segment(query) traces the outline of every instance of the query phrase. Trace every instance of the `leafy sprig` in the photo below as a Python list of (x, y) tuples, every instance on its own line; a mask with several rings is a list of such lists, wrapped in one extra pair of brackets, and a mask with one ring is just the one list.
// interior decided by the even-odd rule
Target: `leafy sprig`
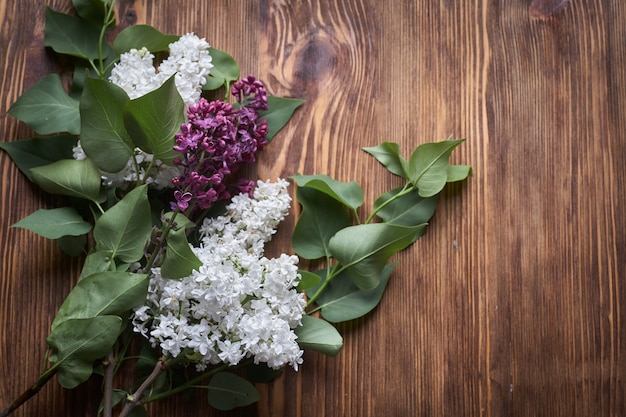
[(362, 188), (355, 182), (343, 183), (324, 175), (298, 175), (293, 178), (298, 186), (297, 197), (303, 209), (294, 231), (292, 241), (296, 253), (302, 258), (312, 260), (322, 259), (326, 266), (312, 275), (307, 274), (309, 306), (316, 306), (312, 311), (320, 311), (323, 318), (335, 323), (354, 319), (366, 314), (376, 307), (381, 298), (395, 264), (387, 264), (390, 258), (413, 243), (421, 236), (434, 213), (439, 194), (443, 189), (446, 183), (463, 180), (470, 174), (471, 167), (463, 165), (449, 165), (449, 159), (452, 152), (463, 140), (447, 140), (442, 142), (422, 144), (415, 149), (408, 160), (401, 156), (398, 144), (387, 142), (363, 150), (373, 156), (391, 173), (403, 179), (406, 183), (377, 197), (367, 219), (361, 224), (357, 212), (364, 202)]
[[(47, 340), (48, 351), (44, 368), (36, 383), (0, 414), (6, 417), (56, 375), (61, 386), (72, 389), (89, 379), (96, 371), (104, 376), (101, 415), (109, 417), (118, 403), (122, 417), (152, 402), (197, 386), (207, 390), (209, 404), (222, 410), (250, 404), (259, 398), (253, 384), (224, 365), (186, 376), (185, 367), (194, 360), (192, 353), (171, 359), (145, 346), (136, 362), (140, 376), (137, 389), (114, 389), (113, 378), (128, 358), (131, 335), (128, 324), (131, 310), (145, 302), (151, 268), (159, 265), (162, 276), (172, 279), (184, 278), (202, 265), (190, 247), (188, 234), (197, 227), (180, 207), (168, 212), (160, 197), (164, 194), (150, 189), (146, 178), (156, 160), (171, 165), (176, 157), (174, 138), (185, 118), (183, 102), (172, 77), (152, 92), (135, 99), (106, 79), (122, 54), (135, 48), (164, 53), (180, 37), (163, 33), (148, 25), (135, 25), (121, 31), (109, 45), (107, 38), (115, 27), (114, 0), (73, 0), (76, 16), (46, 8), (45, 46), (75, 61), (69, 94), (57, 74), (50, 74), (24, 93), (10, 108), (9, 114), (28, 125), (39, 136), (15, 142), (0, 144), (27, 178), (49, 193), (66, 196), (71, 206), (37, 211), (13, 225), (57, 241), (68, 253), (86, 255), (78, 281), (56, 314)], [(381, 300), (398, 261), (391, 258), (414, 243), (422, 235), (435, 210), (439, 195), (447, 183), (466, 179), (472, 170), (467, 165), (449, 165), (450, 154), (463, 140), (448, 140), (420, 145), (405, 160), (397, 144), (389, 142), (363, 149), (405, 183), (378, 196), (363, 221), (358, 214), (364, 212), (364, 193), (358, 182), (340, 182), (326, 175), (293, 175), (297, 188), (296, 199), (303, 208), (292, 235), (293, 250), (303, 259), (315, 261), (323, 266), (318, 271), (301, 271), (298, 289), (308, 295), (307, 312), (296, 331), (299, 347), (337, 356), (344, 341), (334, 324), (362, 317), (374, 310)], [(225, 97), (240, 78), (240, 69), (233, 56), (211, 47), (212, 67), (202, 92)], [(267, 122), (267, 142), (271, 141), (304, 101), (271, 96), (267, 98), (268, 109), (259, 113)], [(101, 174), (121, 171), (130, 160), (138, 177), (126, 187), (110, 189), (102, 184)], [(245, 361), (251, 381), (265, 381), (276, 376), (276, 371)], [(136, 149), (153, 156), (143, 175)], [(75, 161), (72, 150), (79, 140), (88, 158)]]
[[(174, 157), (174, 137), (184, 120), (184, 106), (171, 78), (155, 91), (132, 101), (121, 88), (105, 80), (123, 52), (145, 47), (154, 52), (167, 51), (169, 45), (180, 37), (164, 34), (149, 25), (132, 26), (121, 31), (110, 46), (106, 34), (115, 27), (113, 0), (73, 0), (77, 16), (46, 9), (45, 45), (59, 54), (72, 56), (75, 63), (71, 93), (67, 93), (58, 74), (50, 74), (26, 91), (11, 107), (8, 113), (33, 129), (40, 136), (20, 141), (0, 144), (26, 176), (47, 192), (67, 196), (74, 205), (48, 210), (39, 210), (13, 225), (57, 241), (66, 249), (68, 239), (73, 239), (73, 256), (77, 242), (86, 255), (79, 281), (66, 298), (53, 322), (47, 341), (49, 352), (44, 370), (35, 384), (0, 414), (7, 416), (39, 390), (55, 374), (63, 387), (73, 388), (89, 379), (99, 361), (103, 359), (107, 390), (102, 408), (104, 416), (110, 415), (114, 401), (133, 396), (111, 388), (110, 381), (122, 362), (127, 348), (127, 322), (130, 311), (145, 301), (148, 284), (148, 273), (128, 272), (133, 263), (144, 260), (144, 271), (149, 271), (151, 266), (162, 265), (165, 276), (182, 277), (198, 266), (197, 259), (190, 250), (186, 230), (195, 226), (181, 213), (159, 214), (160, 205), (141, 177), (127, 189), (110, 190), (101, 185), (101, 172), (118, 172), (131, 159), (140, 173), (134, 150), (138, 148), (164, 163), (171, 163)], [(209, 378), (209, 392), (231, 391), (234, 397), (209, 395), (209, 401), (217, 407), (244, 405), (234, 385), (250, 387), (222, 369), (220, 373), (213, 371), (158, 391), (160, 398)], [(211, 47), (214, 67), (204, 88), (208, 92), (223, 89), (227, 92), (240, 75), (239, 66), (231, 55)], [(269, 97), (269, 110), (262, 112), (269, 128), (268, 141), (285, 125), (302, 100)], [(162, 228), (158, 242), (149, 253), (144, 252), (153, 238), (152, 218), (159, 219), (157, 226)], [(88, 158), (84, 160), (72, 159), (72, 150), (79, 138)], [(161, 371), (168, 372), (175, 370), (174, 363), (168, 363)], [(126, 402), (137, 405), (139, 398)], [(90, 247), (84, 246), (89, 239), (93, 241)]]

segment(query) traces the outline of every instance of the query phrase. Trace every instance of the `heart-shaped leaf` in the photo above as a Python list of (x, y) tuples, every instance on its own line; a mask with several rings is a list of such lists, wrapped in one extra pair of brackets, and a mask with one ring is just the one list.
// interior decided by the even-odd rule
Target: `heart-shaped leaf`
[(148, 276), (144, 274), (137, 274), (126, 272), (98, 272), (80, 280), (68, 295), (59, 310), (52, 324), (52, 330), (65, 321), (72, 319), (80, 319), (108, 315), (121, 315), (140, 305), (145, 301), (148, 285)]
[(316, 189), (300, 186), (297, 190), (297, 198), (303, 209), (293, 232), (292, 241), (293, 248), (299, 256), (305, 259), (316, 259), (331, 255), (328, 247), (329, 241), (335, 233), (343, 228), (352, 225), (351, 220), (345, 206), (335, 199)]
[(302, 317), (302, 326), (298, 327), (294, 330), (297, 336), (297, 341), (299, 346), (304, 349), (308, 349), (332, 356), (336, 356), (342, 348), (343, 343), (343, 339), (335, 327), (326, 321), (312, 316), (306, 315)]
[(61, 160), (48, 165), (37, 167), (30, 170), (33, 180), (49, 193), (77, 197), (96, 202), (99, 196), (101, 180), (99, 171), (90, 159), (80, 160), (71, 160)]
[(329, 247), (332, 254), (347, 269), (358, 288), (365, 291), (374, 289), (378, 286), (382, 278), (382, 271), (390, 257), (414, 242), (415, 237), (426, 225), (421, 225), (412, 227), (382, 223), (374, 223), (348, 227), (341, 230), (330, 240)]
[(165, 258), (161, 267), (161, 273), (162, 277), (172, 279), (179, 279), (190, 275), (194, 269), (198, 269), (203, 264), (193, 252), (190, 247), (184, 231), (180, 230), (170, 232), (168, 236), (166, 253)]
[(319, 285), (321, 278), (318, 274), (308, 271), (302, 270), (297, 271), (301, 277), (297, 285), (297, 290), (300, 291), (307, 290), (315, 287)]
[(153, 154), (154, 158), (170, 164), (173, 158), (178, 155), (173, 149), (175, 142), (175, 135), (180, 129), (185, 117), (184, 112), (184, 103), (176, 88), (173, 75), (159, 88), (136, 99), (128, 101), (124, 108), (124, 120), (126, 129), (135, 144), (146, 152)]
[(230, 87), (230, 84), (238, 79), (240, 75), (240, 69), (238, 64), (234, 58), (226, 52), (213, 48), (209, 48), (209, 53), (212, 59), (213, 68), (211, 68), (207, 81), (203, 87), (206, 90), (215, 90), (223, 86)]
[(381, 195), (374, 203), (374, 209), (377, 210), (377, 215), (387, 223), (408, 226), (416, 226), (428, 222), (434, 214), (437, 204), (439, 198), (438, 194), (431, 197), (424, 198), (419, 195), (418, 191), (414, 189), (405, 194), (398, 196), (404, 188), (399, 187)]
[(353, 210), (355, 210), (363, 204), (364, 198), (363, 192), (359, 184), (354, 181), (347, 183), (336, 180), (327, 175), (319, 174), (317, 175), (297, 175), (292, 177), (296, 182), (299, 187), (307, 187), (316, 189), (324, 193), (345, 205)]
[(131, 191), (120, 201), (104, 213), (96, 222), (93, 233), (97, 251), (109, 251), (112, 258), (118, 259), (122, 262), (131, 263), (140, 259), (144, 253), (144, 246), (150, 237), (152, 228), (150, 206), (147, 196), (147, 186), (143, 185)]
[(122, 319), (117, 316), (107, 315), (83, 319), (73, 319), (62, 322), (52, 330), (47, 339), (48, 344), (52, 350), (52, 354), (49, 359), (53, 364), (52, 368), (56, 369), (59, 383), (65, 388), (70, 389), (74, 388), (89, 378), (93, 371), (93, 361), (103, 357), (109, 352), (116, 341), (122, 327)]
[(77, 236), (87, 234), (91, 229), (91, 224), (83, 220), (76, 210), (70, 207), (52, 209), (42, 209), (38, 210), (14, 224), (10, 227), (18, 227), (26, 229), (46, 238), (51, 239), (58, 239), (64, 236)]
[(449, 165), (447, 171), (447, 182), (455, 182), (464, 180), (470, 175), (472, 171), (471, 166), (465, 165)]
[(84, 253), (87, 243), (87, 234), (83, 235), (75, 236), (68, 235), (60, 237), (56, 241), (60, 249), (69, 256), (76, 257)]
[[(103, 25), (106, 15), (106, 3), (113, 3), (109, 0), (72, 0), (73, 5), (79, 16), (94, 25), (98, 27)], [(111, 26), (116, 25), (113, 22)]]
[(66, 132), (75, 135), (80, 134), (80, 125), (79, 102), (66, 93), (57, 74), (50, 74), (38, 82), (18, 98), (10, 108), (8, 114), (22, 121), (39, 134), (44, 135)]
[(202, 264), (192, 250), (188, 242), (185, 229), (195, 226), (194, 223), (181, 214), (177, 214), (176, 218), (177, 228), (173, 228), (168, 234), (166, 238), (166, 248), (165, 257), (161, 269), (161, 275), (165, 278), (177, 279), (185, 277), (191, 274), (194, 269), (198, 269)]
[(380, 302), (390, 277), (391, 273), (397, 264), (397, 261), (386, 266), (381, 273), (379, 285), (371, 290), (365, 291), (358, 288), (347, 273), (343, 273), (335, 277), (317, 299), (316, 302), (319, 308), (323, 317), (330, 322), (337, 323), (352, 320), (364, 316), (375, 308)]
[(134, 49), (138, 50), (144, 47), (152, 53), (164, 51), (168, 50), (170, 44), (177, 41), (181, 37), (177, 35), (168, 35), (161, 32), (155, 28), (149, 25), (134, 25), (126, 28), (117, 35), (114, 41), (113, 48), (119, 55)]
[(373, 156), (392, 173), (407, 179), (408, 162), (400, 155), (398, 143), (388, 142), (384, 142), (376, 147), (366, 147), (362, 149)]
[(76, 136), (59, 136), (51, 136), (44, 138), (33, 138), (12, 142), (6, 142), (0, 143), (0, 148), (7, 152), (11, 158), (23, 174), (27, 176), (29, 180), (33, 181), (30, 171), (33, 168), (50, 164), (63, 159), (72, 159), (73, 149), (77, 142)]
[(212, 377), (208, 386), (208, 400), (211, 406), (221, 411), (231, 410), (235, 408), (249, 405), (259, 400), (259, 395), (254, 385), (245, 379), (239, 376), (229, 372), (221, 372), (216, 374)]
[(440, 142), (428, 143), (418, 146), (409, 159), (409, 165), (408, 169), (409, 179), (419, 190), (419, 195), (423, 197), (430, 197), (440, 192), (443, 188), (448, 180), (448, 176), (449, 158), (452, 151), (465, 140), (460, 140), (449, 140)]
[(81, 126), (81, 145), (84, 151), (100, 170), (107, 172), (117, 172), (124, 168), (132, 154), (135, 146), (125, 128), (123, 116), (123, 107), (129, 99), (123, 89), (108, 81), (96, 79), (87, 79), (85, 83), (80, 104)]
[(273, 96), (268, 96), (268, 110), (266, 111), (259, 112), (261, 118), (267, 120), (268, 128), (267, 141), (270, 142), (273, 138), (288, 122), (297, 108), (304, 103), (304, 100), (277, 97)]
[[(88, 60), (95, 60), (99, 58), (99, 52), (98, 48), (100, 44), (99, 38), (100, 34), (99, 28), (91, 23), (79, 17), (57, 12), (46, 6), (45, 38), (44, 45), (51, 48), (57, 53), (69, 55)], [(103, 50), (102, 58), (107, 57), (110, 51), (110, 47), (106, 43), (102, 46)]]
[(85, 258), (79, 279), (79, 281), (86, 277), (99, 272), (115, 271), (115, 263), (112, 257), (110, 252), (105, 250), (106, 251), (93, 251), (88, 254)]

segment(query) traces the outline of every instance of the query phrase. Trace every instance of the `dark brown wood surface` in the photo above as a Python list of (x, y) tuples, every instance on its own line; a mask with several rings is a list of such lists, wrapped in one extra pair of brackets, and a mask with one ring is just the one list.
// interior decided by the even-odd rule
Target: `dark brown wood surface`
[[(445, 0), (299, 0), (186, 0), (182, 1), (118, 0), (120, 24), (148, 23), (167, 33), (194, 32), (237, 58), (244, 74), (251, 73), (266, 81), (272, 94), (308, 100), (259, 160), (261, 178), (325, 172), (343, 181), (355, 179), (363, 185), (368, 200), (397, 184), (360, 148), (386, 141), (398, 141), (406, 152), (424, 142), (456, 137), (468, 138), (453, 155), (453, 162), (473, 165), (473, 177), (447, 189), (426, 235), (401, 255), (384, 300), (374, 314), (342, 328), (346, 347), (335, 359), (308, 352), (300, 372), (289, 371), (276, 382), (259, 388), (263, 399), (255, 406), (232, 413), (209, 412), (202, 392), (189, 401), (179, 398), (149, 408), (151, 416), (241, 415), (318, 417), (323, 416), (562, 416), (617, 417), (626, 415), (626, 175), (626, 3), (621, 0)], [(10, 225), (36, 209), (53, 207), (59, 202), (26, 181), (5, 154), (0, 154), (0, 408), (35, 380), (44, 358), (46, 337), (52, 318), (76, 279), (81, 262), (66, 257), (50, 242)], [(50, 72), (58, 72), (64, 64), (43, 48), (44, 0), (0, 0), (1, 141), (15, 141), (32, 133), (5, 113), (23, 91)], [(66, 392), (54, 380), (15, 415), (22, 416), (93, 416), (99, 399), (99, 381), (95, 379), (85, 387)], [(295, 211), (273, 243), (275, 250), (288, 250)], [(49, 1), (56, 10), (70, 10), (70, 0)]]

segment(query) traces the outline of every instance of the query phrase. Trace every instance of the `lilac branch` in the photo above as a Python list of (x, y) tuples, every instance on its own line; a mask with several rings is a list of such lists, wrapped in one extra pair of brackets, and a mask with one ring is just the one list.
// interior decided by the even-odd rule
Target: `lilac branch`
[(36, 383), (25, 391), (5, 409), (0, 412), (0, 417), (6, 417), (10, 415), (27, 401), (31, 398), (35, 396), (41, 389), (57, 372), (57, 368), (53, 367), (42, 373)]
[(155, 367), (151, 373), (138, 388), (135, 392), (127, 396), (127, 400), (125, 405), (121, 412), (120, 411), (119, 417), (127, 417), (131, 412), (134, 408), (141, 404), (141, 398), (145, 390), (150, 387), (162, 372), (167, 368), (167, 364), (165, 359), (161, 358), (157, 363)]
[(116, 358), (112, 350), (108, 355), (106, 360), (104, 364), (105, 368), (104, 373), (103, 412), (102, 417), (112, 417), (113, 397), (113, 378), (115, 373), (116, 363)]

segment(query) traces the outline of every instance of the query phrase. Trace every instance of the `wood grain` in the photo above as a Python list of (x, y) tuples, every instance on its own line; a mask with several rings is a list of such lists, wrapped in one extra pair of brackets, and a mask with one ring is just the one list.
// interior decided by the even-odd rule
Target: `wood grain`
[[(160, 2), (147, 0), (120, 0), (118, 17), (122, 24), (148, 23), (167, 33), (195, 32), (238, 59), (243, 72), (256, 74), (266, 81), (272, 94), (308, 100), (261, 157), (258, 165), (260, 177), (271, 178), (299, 173), (326, 173), (342, 180), (359, 180), (369, 201), (397, 183), (359, 148), (396, 140), (406, 152), (420, 143), (460, 136), (468, 139), (453, 155), (453, 162), (473, 165), (475, 174), (466, 182), (448, 187), (426, 235), (401, 255), (384, 300), (374, 314), (341, 328), (346, 346), (336, 359), (307, 352), (300, 372), (288, 372), (271, 385), (258, 386), (264, 399), (240, 412), (222, 413), (209, 410), (201, 392), (190, 402), (178, 398), (149, 408), (151, 416), (187, 415), (328, 416), (590, 416), (626, 416), (626, 246), (625, 231), (626, 101), (626, 5), (622, 0), (554, 1), (484, 1), (265, 0)], [(35, 380), (44, 357), (46, 337), (51, 320), (77, 276), (80, 262), (65, 257), (52, 243), (9, 225), (35, 210), (60, 204), (27, 182), (5, 154), (0, 154), (1, 189), (0, 204), (0, 408)], [(33, 133), (5, 114), (12, 101), (43, 76), (64, 66), (43, 48), (44, 0), (0, 0), (2, 69), (1, 76), (0, 129), (6, 142), (28, 137)], [(66, 392), (53, 381), (16, 416), (96, 415), (99, 382), (96, 378), (85, 387)], [(275, 250), (289, 250), (289, 230), (298, 208), (273, 243)], [(70, 0), (49, 1), (56, 10), (70, 10)]]

